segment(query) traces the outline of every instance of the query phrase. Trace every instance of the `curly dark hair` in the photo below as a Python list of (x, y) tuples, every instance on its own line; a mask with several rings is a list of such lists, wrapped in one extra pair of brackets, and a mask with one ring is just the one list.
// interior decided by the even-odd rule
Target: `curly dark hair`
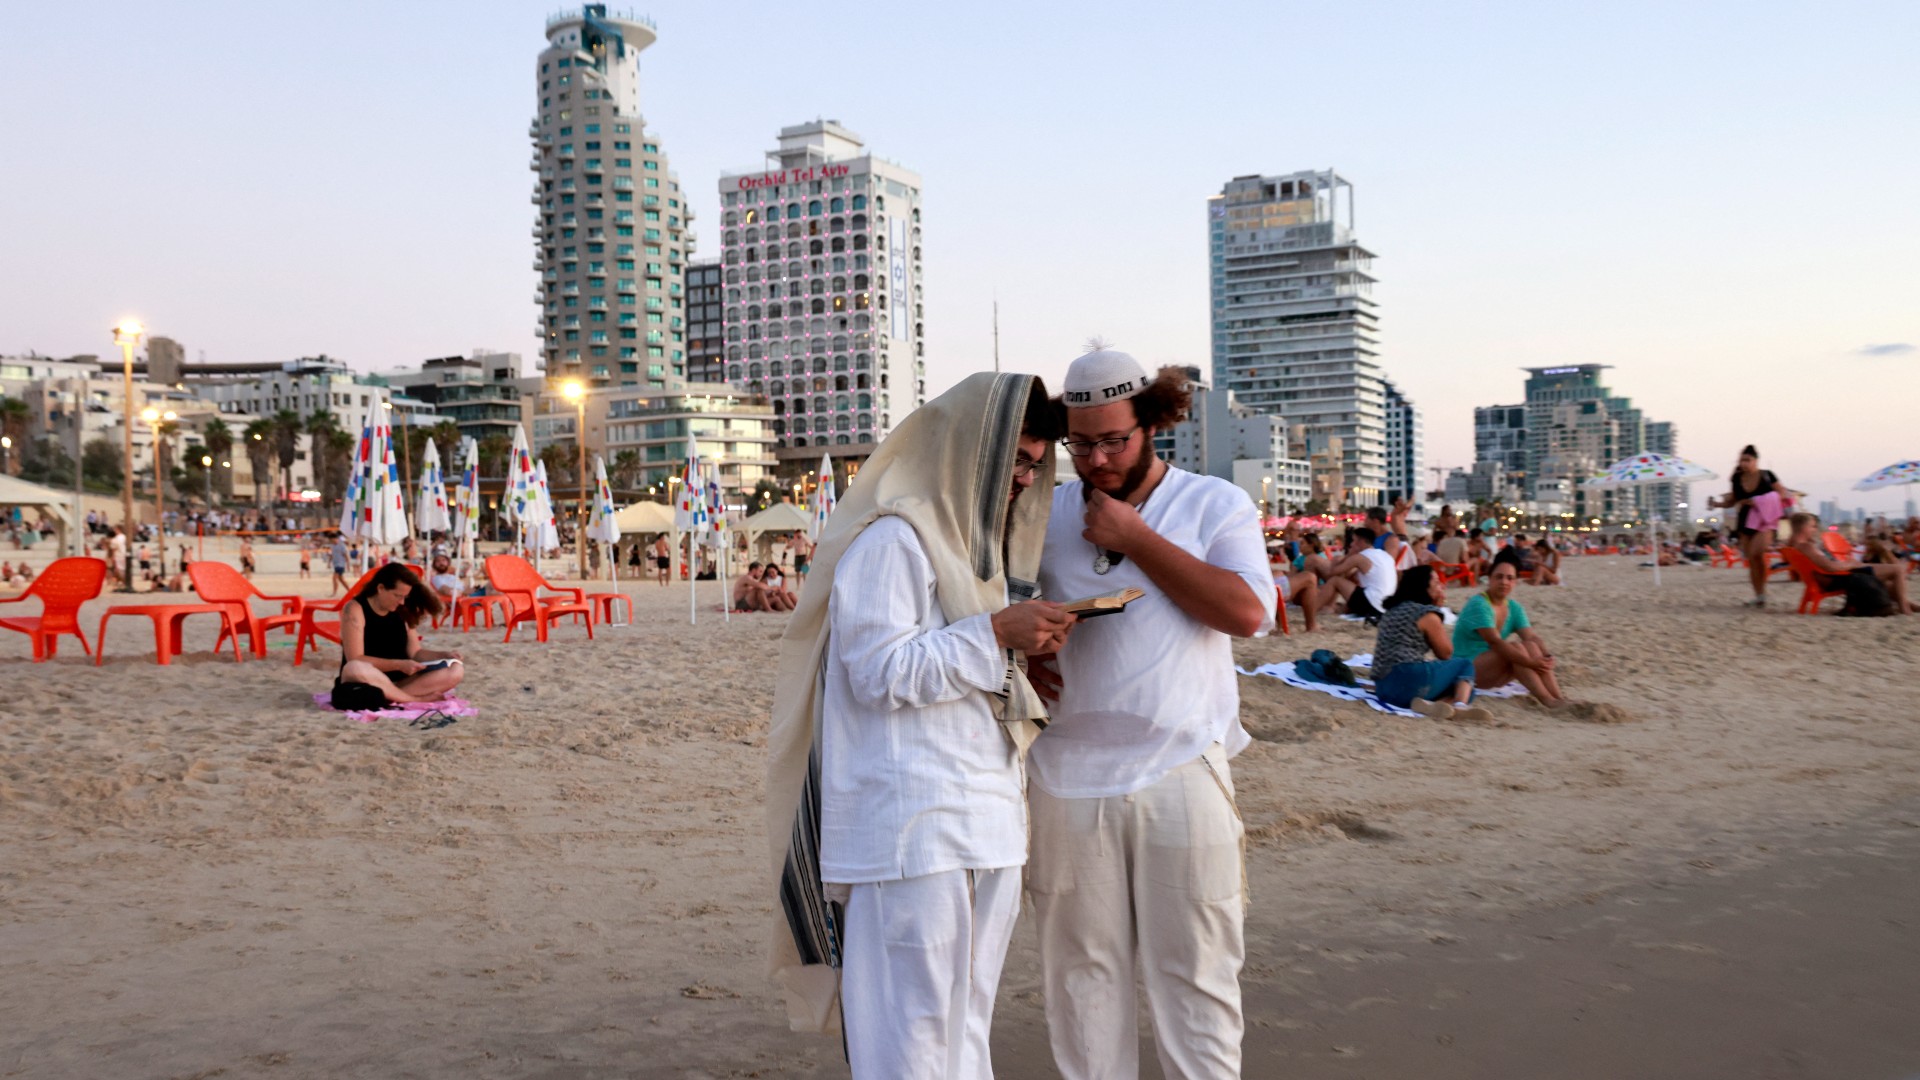
[(1191, 410), (1192, 392), (1186, 370), (1177, 366), (1166, 366), (1161, 368), (1143, 391), (1132, 398), (1137, 423), (1144, 428), (1165, 429), (1187, 418)]

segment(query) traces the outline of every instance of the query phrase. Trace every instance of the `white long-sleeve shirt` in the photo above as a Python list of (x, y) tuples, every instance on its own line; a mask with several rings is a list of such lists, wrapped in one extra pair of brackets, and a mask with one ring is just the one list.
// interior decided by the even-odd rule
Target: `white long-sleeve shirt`
[(821, 870), (825, 882), (851, 884), (902, 879), (958, 869), (991, 869), (1023, 865), (1026, 859), (1026, 810), (1020, 761), (994, 714), (992, 695), (1004, 688), (1008, 660), (985, 613), (949, 624), (936, 598), (934, 570), (913, 528), (898, 517), (880, 517), (852, 543), (835, 568), (829, 611), (830, 632), (823, 701), (821, 783)]

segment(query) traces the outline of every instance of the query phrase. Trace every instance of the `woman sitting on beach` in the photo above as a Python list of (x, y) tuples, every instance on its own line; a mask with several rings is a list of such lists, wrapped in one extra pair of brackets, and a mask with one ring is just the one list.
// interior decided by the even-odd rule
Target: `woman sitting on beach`
[[(1453, 656), (1453, 645), (1445, 625), (1445, 589), (1431, 566), (1417, 566), (1401, 575), (1395, 591), (1385, 602), (1386, 614), (1380, 619), (1372, 667), (1376, 696), (1386, 704), (1409, 709), (1435, 719), (1491, 720), (1486, 708), (1470, 705), (1474, 682), (1474, 661)], [(1435, 659), (1426, 659), (1430, 650)]]
[(1510, 597), (1519, 577), (1512, 561), (1496, 561), (1491, 569), (1486, 590), (1467, 602), (1453, 628), (1452, 641), (1455, 656), (1469, 660), (1474, 664), (1474, 685), (1484, 691), (1518, 680), (1544, 705), (1557, 708), (1567, 702), (1556, 681), (1554, 657), (1534, 631), (1521, 604)]
[(330, 697), (334, 708), (344, 710), (374, 710), (391, 703), (440, 700), (459, 684), (463, 676), (463, 659), (458, 652), (423, 649), (413, 627), (441, 610), (440, 600), (404, 563), (392, 562), (377, 569), (365, 587), (343, 608), (341, 624), (342, 664)]
[(1790, 516), (1791, 531), (1788, 544), (1809, 560), (1822, 579), (1817, 583), (1826, 592), (1848, 594), (1850, 607), (1855, 606), (1854, 594), (1848, 590), (1846, 579), (1851, 575), (1861, 575), (1873, 578), (1892, 605), (1890, 614), (1910, 615), (1916, 611), (1907, 587), (1906, 567), (1899, 564), (1858, 563), (1834, 558), (1818, 539), (1819, 519), (1816, 515), (1800, 512)]
[(1535, 544), (1535, 558), (1534, 583), (1540, 585), (1561, 585), (1560, 571), (1561, 555), (1552, 545), (1548, 538), (1544, 537)]

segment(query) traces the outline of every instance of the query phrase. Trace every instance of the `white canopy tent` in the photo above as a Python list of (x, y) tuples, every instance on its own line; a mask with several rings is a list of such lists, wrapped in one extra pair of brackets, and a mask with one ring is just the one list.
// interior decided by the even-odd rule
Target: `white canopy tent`
[(23, 511), (24, 524), (30, 527), (36, 524), (35, 515), (24, 511), (43, 511), (56, 524), (56, 551), (67, 551), (69, 538), (78, 539), (77, 524), (73, 516), (74, 495), (70, 492), (58, 491), (0, 473), (0, 509), (20, 507)]
[(675, 533), (674, 510), (666, 504), (648, 501), (632, 503), (613, 514), (613, 520), (622, 534), (665, 533)]
[(747, 550), (751, 559), (757, 536), (766, 533), (809, 533), (814, 523), (814, 518), (809, 512), (785, 501), (776, 503), (761, 511), (746, 518), (738, 528), (746, 537)]

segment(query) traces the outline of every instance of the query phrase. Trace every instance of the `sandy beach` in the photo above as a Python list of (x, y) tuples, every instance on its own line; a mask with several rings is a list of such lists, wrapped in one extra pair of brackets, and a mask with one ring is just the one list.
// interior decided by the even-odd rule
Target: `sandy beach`
[[(214, 622), (189, 623), (187, 657), (157, 667), (147, 623), (115, 622), (98, 670), (68, 640), (58, 661), (35, 666), (21, 634), (0, 635), (0, 1077), (843, 1077), (837, 1043), (787, 1033), (762, 961), (772, 907), (762, 877), (764, 735), (783, 615), (719, 616), (717, 586), (703, 582), (697, 627), (687, 626), (687, 589), (639, 583), (633, 626), (555, 630), (552, 642), (438, 630), (429, 642), (465, 652), (476, 716), (435, 732), (353, 721), (311, 706), (338, 664), (332, 645), (295, 669), (289, 637), (264, 661), (211, 656)], [(1567, 587), (1519, 592), (1582, 709), (1570, 715), (1497, 700), (1491, 727), (1398, 718), (1255, 676), (1241, 679), (1244, 722), (1256, 741), (1233, 765), (1250, 844), (1247, 1076), (1900, 1076), (1920, 1073), (1920, 979), (1912, 898), (1920, 882), (1920, 620), (1795, 616), (1799, 585), (1776, 585), (1773, 611), (1742, 610), (1743, 572), (1675, 568), (1658, 590), (1635, 559), (1568, 559)], [(998, 1075), (1050, 1077), (1031, 926), (1022, 922), (1009, 957), (995, 1026)], [(1313, 648), (1371, 652), (1372, 630), (1336, 621), (1319, 633), (1239, 643), (1242, 666), (1303, 657)], [(290, 551), (267, 550), (261, 588), (325, 596), (326, 577), (296, 581)], [(88, 636), (109, 602), (105, 596), (82, 613)]]

